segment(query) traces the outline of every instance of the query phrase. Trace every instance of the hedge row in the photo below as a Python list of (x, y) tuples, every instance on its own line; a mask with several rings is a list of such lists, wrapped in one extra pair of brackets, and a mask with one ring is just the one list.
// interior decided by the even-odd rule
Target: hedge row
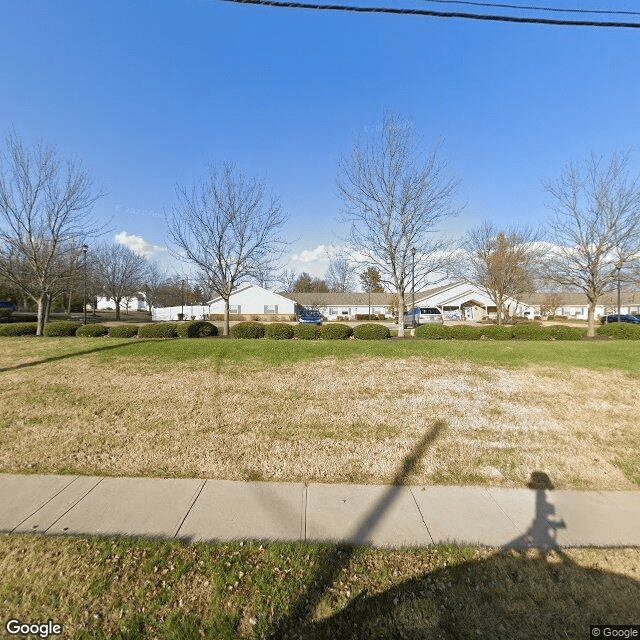
[(586, 329), (560, 325), (544, 327), (533, 324), (522, 324), (524, 325), (502, 326), (495, 325), (480, 327), (461, 325), (452, 326), (438, 325), (423, 325), (417, 328), (415, 333), (416, 337), (430, 339), (450, 339), (473, 340), (485, 339), (500, 340), (510, 340), (514, 339), (521, 340), (580, 340), (586, 333)]
[(19, 336), (36, 335), (37, 331), (37, 323), (33, 322), (22, 322), (24, 323), (2, 324), (0, 327), (0, 336), (12, 337)]
[(292, 326), (288, 324), (280, 323), (265, 325), (255, 322), (245, 322), (234, 325), (230, 330), (230, 336), (239, 339), (259, 339), (265, 337), (273, 339), (287, 339), (296, 338), (304, 340), (322, 339), (327, 340), (345, 340), (352, 336), (361, 339), (384, 339), (390, 337), (389, 329), (382, 325), (371, 323), (359, 325), (353, 328), (343, 323), (334, 323), (321, 326), (314, 325), (300, 324)]
[(596, 328), (596, 334), (602, 336), (610, 336), (619, 339), (631, 339), (640, 340), (640, 325), (628, 323), (609, 323), (609, 324)]
[[(292, 326), (285, 323), (264, 324), (256, 322), (242, 322), (230, 328), (231, 337), (242, 339), (257, 339), (265, 337), (272, 339), (290, 339), (294, 337), (303, 340), (344, 340), (352, 336), (360, 340), (386, 339), (390, 337), (389, 329), (383, 325), (372, 323), (361, 324), (353, 328), (343, 323), (335, 323), (322, 326), (300, 324)], [(44, 334), (48, 336), (65, 336), (131, 338), (138, 336), (144, 338), (196, 338), (219, 335), (216, 326), (206, 321), (192, 321), (178, 325), (171, 323), (153, 323), (140, 326), (127, 324), (109, 327), (99, 324), (82, 325), (71, 321), (55, 321), (46, 324)], [(415, 334), (417, 338), (473, 340), (485, 339), (498, 340), (579, 340), (586, 335), (586, 329), (560, 325), (544, 327), (533, 324), (508, 326), (424, 325), (417, 328)], [(640, 340), (640, 326), (628, 323), (613, 323), (596, 328), (596, 335), (616, 338)], [(0, 324), (0, 336), (8, 337), (37, 335), (37, 322)]]

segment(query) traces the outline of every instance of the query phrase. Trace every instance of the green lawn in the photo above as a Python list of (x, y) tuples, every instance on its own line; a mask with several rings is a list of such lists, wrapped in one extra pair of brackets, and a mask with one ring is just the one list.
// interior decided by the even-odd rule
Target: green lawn
[(63, 626), (63, 638), (74, 640), (176, 640), (283, 639), (369, 640), (373, 638), (508, 638), (512, 639), (587, 638), (590, 624), (635, 624), (640, 606), (640, 584), (637, 579), (637, 549), (571, 550), (562, 553), (508, 552), (486, 549), (443, 547), (395, 551), (306, 544), (262, 544), (251, 542), (183, 544), (173, 540), (59, 538), (21, 535), (0, 537), (0, 598), (3, 603), (3, 626), (11, 616), (22, 621), (51, 620)]
[(582, 368), (594, 371), (611, 370), (623, 371), (634, 377), (640, 377), (640, 341), (630, 340), (584, 341), (486, 341), (395, 339), (378, 341), (354, 341), (240, 340), (217, 338), (212, 339), (134, 340), (103, 338), (29, 338), (0, 338), (0, 369), (11, 368), (17, 363), (49, 361), (91, 354), (102, 361), (111, 361), (123, 358), (149, 358), (170, 363), (204, 359), (219, 362), (250, 363), (252, 367), (282, 365), (331, 357), (346, 359), (358, 356), (392, 358), (396, 359), (416, 356), (427, 359), (444, 359), (456, 362), (467, 362), (505, 367), (524, 367), (533, 364), (564, 368)]

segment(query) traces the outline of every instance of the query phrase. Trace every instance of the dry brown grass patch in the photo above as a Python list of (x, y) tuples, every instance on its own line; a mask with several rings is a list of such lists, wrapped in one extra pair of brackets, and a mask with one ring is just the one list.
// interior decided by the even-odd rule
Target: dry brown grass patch
[(392, 359), (359, 357), (347, 361), (330, 358), (310, 363), (253, 368), (246, 364), (213, 365), (206, 361), (181, 364), (122, 358), (104, 365), (88, 357), (4, 372), (0, 467), (4, 471), (71, 471), (90, 474), (194, 476), (230, 479), (256, 478), (274, 480), (390, 482), (415, 444), (438, 419), (448, 425), (433, 448), (426, 452), (411, 483), (456, 483), (471, 478), (494, 485), (525, 486), (532, 470), (545, 470), (558, 488), (631, 489), (635, 486), (614, 463), (634, 457), (640, 444), (636, 423), (636, 407), (640, 405), (639, 381), (617, 372), (566, 371), (561, 378), (550, 378), (548, 368), (507, 369), (416, 358)]

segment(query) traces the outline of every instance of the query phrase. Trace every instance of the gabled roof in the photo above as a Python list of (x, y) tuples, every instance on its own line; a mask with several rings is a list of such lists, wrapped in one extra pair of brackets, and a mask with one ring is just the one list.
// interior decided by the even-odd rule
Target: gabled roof
[[(272, 297), (283, 300), (284, 302), (289, 303), (291, 302), (291, 299), (284, 296), (278, 293), (271, 291), (252, 283), (248, 283), (234, 290), (231, 294), (230, 299), (237, 295), (250, 289), (258, 289), (268, 294)], [(219, 296), (205, 303), (207, 305), (211, 305), (218, 302), (223, 301), (222, 297)]]

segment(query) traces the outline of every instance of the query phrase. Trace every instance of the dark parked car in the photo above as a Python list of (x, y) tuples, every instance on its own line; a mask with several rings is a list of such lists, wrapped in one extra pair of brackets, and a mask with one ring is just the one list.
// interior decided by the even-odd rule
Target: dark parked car
[(304, 324), (309, 324), (322, 325), (323, 320), (323, 316), (319, 311), (313, 310), (306, 310), (301, 313), (298, 318), (298, 322)]
[(615, 314), (605, 316), (601, 319), (602, 324), (615, 323), (620, 322), (636, 324), (640, 324), (640, 318), (635, 316), (626, 314), (622, 314), (619, 316)]
[(7, 308), (12, 310), (13, 311), (17, 310), (17, 306), (12, 302), (4, 301), (0, 301), (0, 308)]

